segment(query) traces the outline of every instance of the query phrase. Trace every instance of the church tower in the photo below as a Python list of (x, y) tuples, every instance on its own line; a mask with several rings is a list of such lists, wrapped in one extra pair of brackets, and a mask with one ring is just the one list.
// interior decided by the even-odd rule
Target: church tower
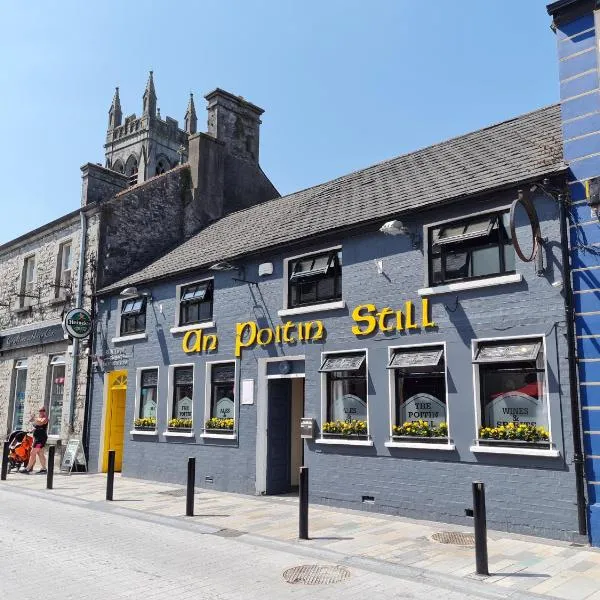
[(188, 135), (195, 132), (197, 121), (193, 101), (191, 97), (186, 114), (186, 131), (179, 128), (178, 121), (168, 116), (162, 119), (158, 108), (153, 74), (151, 70), (142, 99), (142, 114), (140, 118), (133, 114), (129, 115), (123, 120), (118, 87), (116, 91), (109, 112), (109, 122), (105, 146), (105, 167), (127, 175), (131, 185), (141, 183), (174, 167), (187, 157)]

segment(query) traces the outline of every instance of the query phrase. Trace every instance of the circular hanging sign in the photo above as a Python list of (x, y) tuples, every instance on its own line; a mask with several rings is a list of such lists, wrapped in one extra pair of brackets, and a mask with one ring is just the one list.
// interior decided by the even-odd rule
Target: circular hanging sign
[(90, 335), (92, 328), (92, 319), (90, 314), (87, 310), (79, 308), (75, 308), (68, 311), (64, 319), (64, 328), (68, 335), (74, 338), (83, 339)]
[[(541, 233), (539, 221), (536, 210), (530, 200), (525, 196), (520, 195), (513, 202), (510, 209), (510, 229), (513, 246), (520, 259), (525, 262), (531, 262), (535, 257), (539, 249), (541, 238)], [(517, 234), (517, 229), (521, 230), (520, 237)]]

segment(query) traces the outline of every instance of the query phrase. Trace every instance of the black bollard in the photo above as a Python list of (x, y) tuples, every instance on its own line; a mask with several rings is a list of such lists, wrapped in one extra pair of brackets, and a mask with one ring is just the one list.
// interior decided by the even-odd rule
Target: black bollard
[(9, 441), (4, 441), (3, 445), (2, 456), (1, 469), (0, 476), (0, 480), (4, 481), (7, 477), (8, 465), (9, 445)]
[(485, 490), (483, 482), (472, 482), (473, 502), (473, 509), (475, 536), (476, 573), (482, 575), (489, 575), (488, 563), (487, 540), (486, 508), (485, 503)]
[(186, 506), (186, 516), (194, 516), (194, 500), (195, 478), (195, 469), (196, 471), (195, 459), (193, 456), (188, 458), (187, 481)]
[(113, 501), (114, 478), (115, 460), (115, 450), (109, 450), (108, 455), (107, 483), (106, 494), (106, 501)]
[(53, 489), (53, 481), (54, 469), (55, 455), (56, 447), (52, 444), (48, 449), (48, 461), (47, 476), (47, 480), (46, 485), (47, 489)]
[(299, 539), (309, 540), (308, 529), (308, 518), (309, 496), (309, 471), (308, 467), (301, 466), (299, 472)]

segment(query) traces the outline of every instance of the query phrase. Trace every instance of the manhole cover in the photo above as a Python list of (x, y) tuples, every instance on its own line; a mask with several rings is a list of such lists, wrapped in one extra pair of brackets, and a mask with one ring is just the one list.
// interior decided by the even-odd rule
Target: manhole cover
[(474, 546), (475, 543), (473, 534), (458, 532), (447, 531), (435, 533), (431, 537), (434, 541), (445, 544), (450, 544), (462, 546)]
[(213, 533), (213, 535), (229, 538), (238, 537), (242, 535), (244, 535), (245, 532), (238, 530), (226, 528), (223, 528)]
[(339, 566), (309, 565), (303, 565), (288, 569), (283, 572), (283, 577), (288, 583), (293, 584), (317, 585), (318, 584), (331, 584), (339, 582), (349, 578), (350, 573), (346, 568)]
[(177, 497), (181, 497), (186, 496), (186, 491), (185, 487), (180, 489), (176, 489), (163, 491), (158, 492), (159, 495), (165, 495)]

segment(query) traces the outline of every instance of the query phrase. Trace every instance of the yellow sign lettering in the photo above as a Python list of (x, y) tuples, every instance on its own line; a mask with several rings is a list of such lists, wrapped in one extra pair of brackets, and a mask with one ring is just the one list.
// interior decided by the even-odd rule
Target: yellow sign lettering
[[(352, 313), (352, 319), (358, 324), (352, 327), (352, 333), (358, 336), (363, 335), (367, 335), (375, 331), (377, 326), (377, 320), (371, 313), (376, 313), (376, 306), (373, 304), (358, 305)], [(364, 324), (364, 328), (360, 328), (359, 324)]]
[[(254, 322), (247, 322), (243, 323), (236, 323), (235, 355), (237, 357), (241, 357), (241, 348), (246, 348), (251, 346), (256, 342), (257, 328), (257, 324)], [(247, 339), (244, 343), (243, 338), (247, 331), (248, 333)]]

